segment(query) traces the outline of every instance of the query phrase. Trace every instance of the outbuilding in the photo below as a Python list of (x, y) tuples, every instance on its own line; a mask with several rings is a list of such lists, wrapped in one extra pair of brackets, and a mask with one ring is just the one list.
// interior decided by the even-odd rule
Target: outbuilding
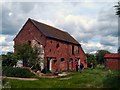
[(106, 67), (107, 69), (116, 70), (120, 70), (120, 54), (116, 53), (112, 54), (107, 54), (104, 56)]

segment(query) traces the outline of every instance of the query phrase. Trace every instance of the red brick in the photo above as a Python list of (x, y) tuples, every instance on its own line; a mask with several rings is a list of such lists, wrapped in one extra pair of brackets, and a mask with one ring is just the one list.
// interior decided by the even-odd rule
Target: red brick
[[(44, 52), (45, 50), (44, 57), (47, 62), (47, 58), (50, 57), (51, 57), (57, 60), (57, 64), (54, 64), (53, 60), (52, 63), (52, 70), (54, 71), (59, 70), (57, 71), (64, 70), (72, 70), (74, 69), (75, 71), (75, 60), (79, 58), (84, 65), (86, 67), (87, 67), (87, 63), (85, 63), (86, 56), (81, 46), (79, 46), (80, 48), (80, 53), (78, 53), (78, 45), (71, 43), (67, 44), (69, 43), (60, 40), (52, 39), (47, 37), (38, 30), (38, 27), (37, 29), (29, 19), (18, 34), (14, 40), (15, 44), (29, 43), (27, 42), (30, 41), (35, 40), (44, 46)], [(75, 52), (73, 56), (72, 53), (72, 45), (74, 45), (74, 52)], [(66, 60), (63, 62), (61, 62), (61, 58), (63, 58)], [(73, 62), (69, 62), (70, 58), (74, 59), (73, 60)], [(59, 47), (57, 49), (56, 47), (57, 43), (59, 43)], [(45, 65), (47, 65), (46, 62)]]

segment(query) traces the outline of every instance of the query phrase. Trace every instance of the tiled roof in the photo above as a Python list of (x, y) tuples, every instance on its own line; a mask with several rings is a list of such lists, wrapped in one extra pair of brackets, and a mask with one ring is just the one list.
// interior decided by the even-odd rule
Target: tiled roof
[(120, 54), (115, 53), (113, 54), (105, 54), (104, 58), (107, 59), (120, 59)]
[(67, 42), (76, 44), (80, 45), (71, 35), (64, 31), (62, 31), (58, 29), (48, 25), (44, 24), (32, 19), (30, 19), (37, 28), (47, 37), (48, 37), (60, 40)]

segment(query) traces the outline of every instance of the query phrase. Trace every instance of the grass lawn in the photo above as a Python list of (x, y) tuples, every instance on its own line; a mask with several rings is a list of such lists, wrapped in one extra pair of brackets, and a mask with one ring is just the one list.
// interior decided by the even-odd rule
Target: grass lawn
[[(38, 80), (34, 81), (25, 81), (19, 80), (9, 79), (5, 79), (4, 78), (3, 83), (5, 87), (18, 88), (102, 88), (106, 87), (111, 88), (111, 87), (116, 88), (114, 87), (119, 87), (120, 83), (120, 74), (119, 76), (120, 71), (118, 72), (119, 71), (114, 71), (106, 70), (97, 68), (92, 70), (88, 69), (85, 69), (82, 74), (78, 72), (73, 73), (75, 74), (70, 74), (66, 76), (62, 77), (54, 78), (55, 79), (46, 78), (42, 78)], [(68, 77), (72, 77), (71, 79), (65, 80), (60, 80), (60, 78), (65, 78)]]

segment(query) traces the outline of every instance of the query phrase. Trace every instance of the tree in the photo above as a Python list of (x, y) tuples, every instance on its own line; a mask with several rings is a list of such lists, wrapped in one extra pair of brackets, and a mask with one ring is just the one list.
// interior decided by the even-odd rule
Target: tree
[(17, 58), (14, 53), (10, 52), (9, 52), (5, 55), (6, 54), (1, 55), (2, 57), (2, 66), (14, 66), (15, 65), (16, 67), (17, 59)]
[(35, 61), (32, 62), (32, 65), (35, 64), (36, 68), (40, 68), (41, 70), (44, 69), (44, 62), (45, 64), (44, 55), (44, 51), (43, 46), (38, 44), (34, 44), (33, 47), (33, 49), (35, 53), (33, 53), (37, 56)]
[(116, 9), (117, 9), (116, 14), (117, 15), (120, 17), (120, 2), (119, 0), (118, 5), (115, 5)]
[(44, 56), (43, 58), (44, 54), (43, 52), (44, 52), (42, 45), (37, 44), (39, 45), (37, 45), (35, 41), (34, 44), (31, 45), (27, 44), (23, 44), (15, 45), (15, 51), (16, 55), (18, 58), (18, 59), (23, 61), (23, 66), (27, 66), (32, 68), (33, 66), (33, 68), (38, 70), (39, 68), (40, 70), (42, 66), (43, 68), (44, 60)]
[(92, 62), (94, 66), (95, 67), (97, 63), (96, 62), (96, 58), (94, 54), (86, 54), (87, 58), (88, 66), (88, 68), (91, 62)]
[(33, 48), (28, 44), (18, 44), (20, 45), (15, 45), (15, 53), (18, 58), (18, 59), (23, 61), (23, 66), (32, 66), (30, 65), (34, 63), (32, 63), (35, 59), (36, 61), (37, 56), (36, 52), (34, 52)]
[(96, 54), (96, 59), (98, 64), (104, 64), (105, 60), (104, 62), (104, 56), (105, 54), (109, 54), (110, 52), (106, 50), (98, 50)]

